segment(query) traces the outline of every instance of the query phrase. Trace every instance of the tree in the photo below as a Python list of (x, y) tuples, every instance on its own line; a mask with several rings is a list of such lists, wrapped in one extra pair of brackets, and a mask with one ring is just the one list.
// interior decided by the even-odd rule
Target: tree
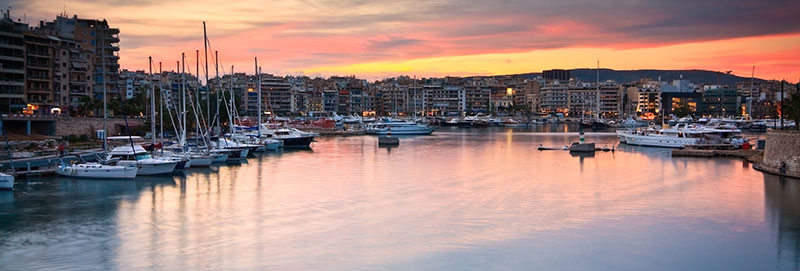
[(782, 109), (787, 119), (793, 119), (795, 122), (795, 128), (800, 130), (800, 93), (796, 92), (790, 95), (786, 102), (786, 103)]
[(77, 114), (80, 116), (94, 116), (97, 110), (99, 109), (98, 105), (99, 103), (101, 107), (101, 101), (90, 96), (82, 96), (79, 101), (80, 104), (77, 109)]
[(679, 103), (676, 108), (673, 109), (674, 114), (679, 118), (682, 118), (687, 116), (691, 114), (692, 113), (690, 108), (688, 105), (688, 104), (683, 103)]

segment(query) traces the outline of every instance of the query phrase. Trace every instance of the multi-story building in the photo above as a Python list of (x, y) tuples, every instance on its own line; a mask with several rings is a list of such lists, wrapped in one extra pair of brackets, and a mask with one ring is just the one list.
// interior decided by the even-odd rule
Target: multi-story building
[(438, 80), (431, 80), (422, 86), (426, 96), (428, 114), (442, 116), (459, 116), (466, 108), (466, 92), (464, 87), (460, 85), (443, 85), (443, 82)]
[(322, 92), (322, 105), (323, 111), (328, 112), (338, 112), (339, 106), (339, 91), (335, 89), (324, 89)]
[(117, 88), (123, 91), (124, 97), (122, 97), (126, 99), (130, 99), (144, 91), (146, 92), (149, 87), (150, 83), (149, 74), (142, 70), (134, 71), (122, 70), (118, 81), (119, 85)]
[(0, 22), (0, 112), (15, 112), (25, 107), (25, 94), (24, 90), (25, 84), (25, 48), (24, 37), (18, 24), (11, 19), (8, 13), (4, 13), (4, 17)]
[(600, 84), (599, 91), (599, 109), (600, 115), (604, 118), (615, 118), (623, 115), (622, 110), (623, 99), (622, 90), (621, 86), (612, 82), (606, 82)]
[(589, 117), (595, 115), (597, 111), (597, 91), (596, 87), (587, 83), (571, 86), (568, 90), (569, 99), (568, 102), (568, 112), (571, 117), (585, 116)]
[(28, 105), (28, 112), (35, 113), (40, 110), (48, 113), (50, 108), (55, 106), (54, 101), (55, 96), (54, 89), (55, 85), (54, 80), (54, 46), (55, 40), (51, 40), (48, 36), (32, 31), (24, 31), (25, 47), (25, 99)]
[(566, 113), (569, 111), (569, 84), (558, 81), (552, 81), (540, 89), (540, 112), (549, 114)]
[(542, 77), (546, 80), (553, 80), (566, 81), (570, 80), (571, 77), (570, 70), (556, 69), (552, 69), (554, 70), (544, 70), (542, 73)]
[(60, 98), (60, 105), (68, 111), (76, 112), (78, 107), (85, 101), (93, 97), (93, 83), (92, 79), (93, 61), (93, 57), (92, 52), (82, 49), (74, 40), (63, 38), (59, 38), (59, 45), (56, 49), (56, 57), (54, 58), (56, 69), (54, 70), (55, 80)]
[(262, 97), (266, 106), (265, 110), (274, 116), (287, 116), (294, 112), (294, 97), (291, 85), (284, 77), (280, 77), (269, 74), (262, 74), (262, 80), (261, 85), (262, 93)]
[(63, 15), (58, 15), (55, 21), (42, 24), (40, 28), (50, 34), (74, 40), (77, 42), (79, 48), (92, 52), (93, 60), (93, 90), (96, 97), (102, 97), (104, 91), (110, 96), (115, 96), (119, 77), (119, 36), (119, 29), (110, 27), (106, 20), (86, 19), (81, 19), (76, 16), (70, 17)]
[(469, 84), (464, 86), (465, 92), (465, 114), (471, 115), (479, 113), (488, 114), (490, 109), (490, 102), (491, 88), (478, 84)]
[(744, 110), (740, 108), (741, 102), (739, 94), (736, 89), (713, 85), (711, 86), (705, 86), (702, 95), (703, 105), (703, 114), (713, 116), (741, 116)]
[(661, 90), (660, 85), (656, 84), (645, 83), (633, 86), (629, 86), (625, 88), (627, 95), (630, 107), (627, 111), (631, 114), (635, 114), (637, 116), (649, 118), (654, 118), (660, 113), (661, 99)]

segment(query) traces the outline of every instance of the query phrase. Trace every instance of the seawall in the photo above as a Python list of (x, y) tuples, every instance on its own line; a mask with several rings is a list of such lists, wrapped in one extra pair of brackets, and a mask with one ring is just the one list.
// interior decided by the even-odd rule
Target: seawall
[(770, 173), (800, 178), (800, 131), (769, 131), (767, 134), (765, 150), (763, 160), (758, 166), (758, 169)]
[[(103, 129), (103, 118), (60, 118), (56, 120), (56, 136), (79, 135), (86, 134), (91, 136), (95, 136), (97, 130)], [(125, 120), (122, 118), (107, 118), (108, 128), (108, 135), (110, 136), (119, 134), (121, 131), (121, 127), (125, 127)], [(129, 126), (139, 126), (144, 125), (144, 119), (140, 118), (128, 118), (127, 121)]]

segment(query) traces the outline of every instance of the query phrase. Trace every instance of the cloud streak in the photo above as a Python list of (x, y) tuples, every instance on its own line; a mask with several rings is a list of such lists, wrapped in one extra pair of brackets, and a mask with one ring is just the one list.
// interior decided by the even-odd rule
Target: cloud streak
[[(322, 66), (344, 66), (370, 62), (401, 62), (423, 58), (452, 57), (491, 54), (517, 54), (540, 50), (597, 48), (621, 51), (721, 40), (735, 42), (739, 38), (800, 34), (800, 2), (777, 0), (756, 1), (744, 0), (608, 0), (537, 1), (523, 0), (495, 1), (471, 0), (394, 1), (386, 0), (349, 0), (232, 1), (223, 3), (209, 0), (154, 1), (150, 0), (83, 0), (66, 4), (67, 12), (78, 13), (79, 17), (104, 18), (121, 29), (122, 67), (142, 68), (148, 55), (167, 60), (175, 59), (183, 51), (190, 52), (202, 47), (202, 21), (207, 21), (213, 46), (228, 62), (252, 69), (248, 63), (254, 55), (266, 60), (264, 70), (280, 74)], [(65, 8), (63, 2), (51, 0), (11, 0), (15, 15), (25, 13), (28, 18), (50, 20)], [(765, 54), (778, 44), (767, 44), (760, 48), (749, 48)], [(475, 74), (484, 71), (455, 69), (453, 73)], [(661, 68), (658, 59), (651, 59), (648, 67)], [(512, 60), (508, 65), (524, 65), (522, 61)], [(729, 58), (716, 58), (733, 61), (737, 53), (733, 52)]]

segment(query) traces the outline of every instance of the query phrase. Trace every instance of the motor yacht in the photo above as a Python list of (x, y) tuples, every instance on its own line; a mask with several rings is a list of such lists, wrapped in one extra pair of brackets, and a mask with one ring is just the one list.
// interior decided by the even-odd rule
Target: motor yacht
[(282, 141), (284, 148), (308, 148), (318, 134), (301, 131), (293, 128), (285, 127), (279, 124), (263, 123), (259, 127), (262, 137)]
[(385, 120), (378, 123), (372, 124), (367, 126), (366, 131), (367, 134), (384, 135), (429, 135), (433, 133), (433, 129), (425, 125), (420, 124), (410, 121), (399, 121)]
[(682, 148), (688, 145), (711, 143), (726, 144), (730, 144), (730, 138), (741, 133), (739, 129), (718, 129), (686, 124), (679, 124), (673, 128), (656, 130), (656, 129), (617, 131), (617, 135), (621, 143), (625, 143), (631, 145), (636, 145), (657, 147)]

